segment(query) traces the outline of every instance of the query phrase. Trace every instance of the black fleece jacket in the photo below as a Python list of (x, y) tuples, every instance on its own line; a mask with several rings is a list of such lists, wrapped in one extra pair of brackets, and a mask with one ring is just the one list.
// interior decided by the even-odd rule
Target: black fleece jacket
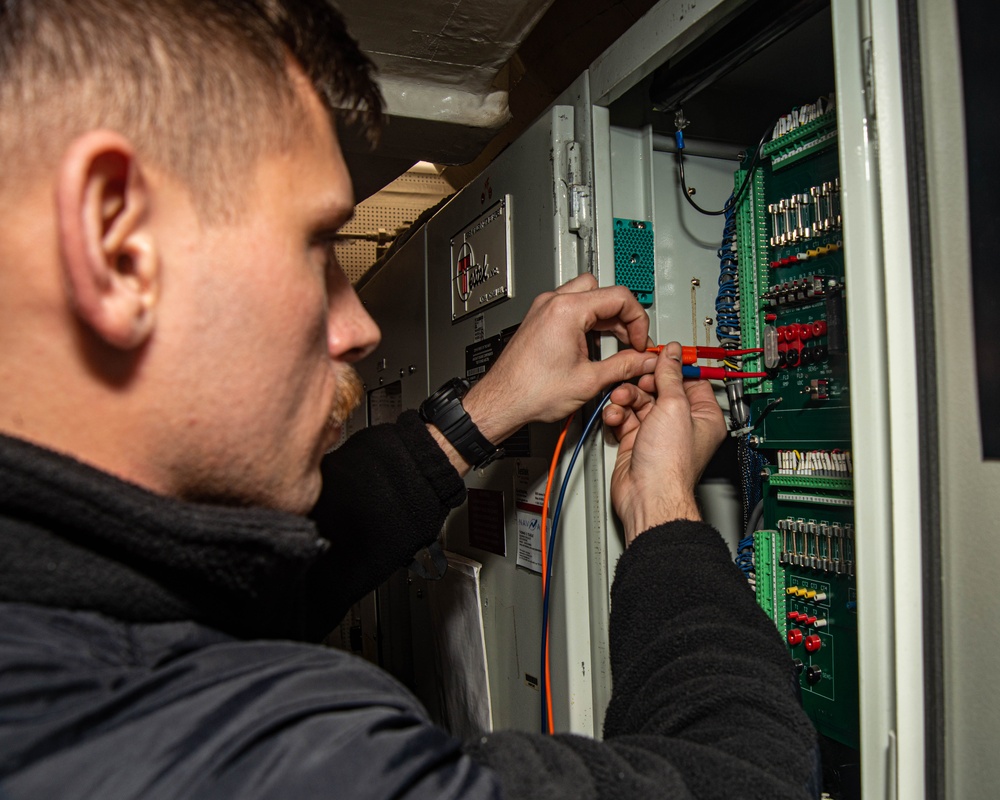
[(464, 498), (464, 485), (414, 414), (404, 414), (398, 424), (364, 431), (335, 453), (324, 467), (326, 492), (311, 521), (271, 511), (200, 506), (162, 498), (70, 459), (17, 440), (0, 436), (0, 797), (118, 797), (583, 798), (803, 798), (817, 795), (816, 736), (797, 703), (789, 659), (772, 624), (759, 609), (718, 534), (704, 524), (678, 521), (644, 533), (620, 560), (612, 592), (611, 644), (614, 691), (601, 742), (568, 734), (548, 738), (508, 731), (462, 746), (430, 723), (417, 702), (387, 675), (357, 658), (308, 644), (334, 626), (348, 606), (436, 537), (447, 511)]

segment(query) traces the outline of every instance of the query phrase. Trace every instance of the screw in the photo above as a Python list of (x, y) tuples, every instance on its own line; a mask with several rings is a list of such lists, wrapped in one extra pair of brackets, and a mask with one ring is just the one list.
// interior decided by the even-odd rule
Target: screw
[(693, 287), (697, 287), (701, 285), (700, 279), (696, 278), (692, 278), (691, 280), (691, 284)]
[(714, 325), (714, 319), (710, 317), (706, 317), (704, 321), (705, 326), (710, 326)]

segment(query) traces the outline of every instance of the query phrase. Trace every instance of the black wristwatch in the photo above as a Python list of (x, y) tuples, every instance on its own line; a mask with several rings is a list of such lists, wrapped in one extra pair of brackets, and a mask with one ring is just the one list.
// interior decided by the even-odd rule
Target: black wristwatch
[(423, 402), (419, 409), (419, 415), (424, 421), (435, 425), (442, 434), (463, 458), (476, 469), (483, 468), (504, 454), (503, 448), (495, 446), (483, 436), (464, 408), (461, 401), (470, 388), (468, 381), (460, 378), (453, 378)]

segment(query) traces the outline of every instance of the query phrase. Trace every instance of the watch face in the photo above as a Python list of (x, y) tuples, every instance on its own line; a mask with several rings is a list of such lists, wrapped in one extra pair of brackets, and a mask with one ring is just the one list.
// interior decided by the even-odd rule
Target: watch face
[(419, 409), (419, 414), (424, 421), (434, 423), (440, 414), (457, 402), (458, 404), (465, 393), (462, 389), (462, 380), (454, 377), (443, 385), (422, 403)]

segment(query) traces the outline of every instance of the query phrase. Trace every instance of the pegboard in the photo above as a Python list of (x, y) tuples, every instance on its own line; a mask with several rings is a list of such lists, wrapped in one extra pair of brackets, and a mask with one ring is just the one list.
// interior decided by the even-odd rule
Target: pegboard
[(336, 244), (336, 254), (342, 268), (352, 284), (357, 282), (374, 263), (381, 251), (380, 244), (387, 246), (398, 233), (406, 230), (421, 213), (452, 192), (450, 185), (438, 175), (410, 171), (402, 175), (379, 192), (357, 205), (354, 217), (342, 230), (342, 234), (362, 234), (371, 236), (370, 240), (351, 239)]

